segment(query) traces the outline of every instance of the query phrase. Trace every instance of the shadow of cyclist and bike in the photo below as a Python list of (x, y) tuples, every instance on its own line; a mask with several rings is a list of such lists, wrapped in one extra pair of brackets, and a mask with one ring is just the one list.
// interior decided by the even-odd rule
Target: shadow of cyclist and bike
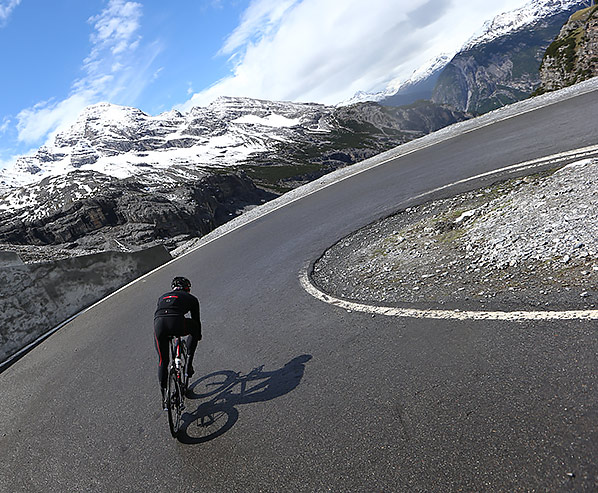
[[(217, 371), (202, 377), (189, 386), (188, 395), (186, 402), (188, 410), (183, 416), (183, 425), (177, 436), (182, 443), (191, 444), (205, 443), (222, 435), (232, 428), (238, 419), (239, 413), (237, 406), (245, 404), (268, 401), (289, 393), (298, 386), (303, 376), (306, 363), (313, 357), (310, 355), (301, 355), (291, 360), (281, 368), (273, 371), (264, 371), (264, 365), (255, 368), (247, 374), (226, 370)], [(199, 401), (198, 407), (190, 413), (188, 408), (195, 407), (194, 401)]]

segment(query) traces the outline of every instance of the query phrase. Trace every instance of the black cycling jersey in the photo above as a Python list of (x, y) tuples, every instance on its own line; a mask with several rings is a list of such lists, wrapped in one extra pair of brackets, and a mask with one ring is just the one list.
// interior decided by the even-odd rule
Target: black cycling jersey
[(157, 308), (153, 319), (160, 317), (183, 316), (190, 311), (191, 314), (191, 318), (200, 324), (199, 302), (197, 298), (188, 292), (181, 290), (174, 290), (160, 296), (157, 303)]
[[(184, 290), (174, 290), (164, 294), (158, 298), (157, 306), (154, 316), (154, 326), (155, 342), (159, 357), (158, 377), (162, 388), (166, 388), (167, 372), (169, 360), (168, 342), (171, 336), (190, 336), (188, 343), (188, 359), (186, 372), (190, 375), (194, 372), (192, 364), (194, 355), (198, 342), (202, 338), (201, 329), (199, 301), (196, 297)], [(191, 319), (184, 317), (189, 311), (191, 315)]]

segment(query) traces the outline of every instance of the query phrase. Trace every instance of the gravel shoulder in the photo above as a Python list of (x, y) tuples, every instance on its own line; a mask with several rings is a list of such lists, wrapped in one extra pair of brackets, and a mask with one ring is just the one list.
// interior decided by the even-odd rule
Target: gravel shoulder
[(404, 210), (353, 233), (328, 249), (314, 265), (312, 280), (317, 287), (329, 294), (348, 300), (384, 305), (470, 309), (594, 309), (598, 299), (598, 159), (578, 162), (553, 171), (498, 183), (488, 187), (447, 199), (429, 202)]

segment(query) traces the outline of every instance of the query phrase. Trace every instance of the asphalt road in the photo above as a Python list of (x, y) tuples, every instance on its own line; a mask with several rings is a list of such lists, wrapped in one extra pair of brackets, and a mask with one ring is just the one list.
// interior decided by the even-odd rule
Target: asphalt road
[[(568, 321), (524, 322), (435, 320), (376, 316), (339, 309), (311, 297), (300, 285), (299, 276), (328, 246), (357, 228), (420, 199), (412, 198), (452, 182), (517, 163), (598, 143), (598, 93), (590, 92), (444, 141), (343, 180), (267, 214), (176, 260), (83, 313), (0, 375), (0, 491), (168, 491), (172, 492), (401, 491), (595, 491), (598, 487), (598, 340), (595, 322)], [(197, 351), (193, 398), (187, 401), (186, 428), (177, 441), (170, 437), (166, 416), (160, 408), (151, 320), (157, 296), (168, 289), (172, 276), (189, 276), (202, 303), (204, 338)], [(479, 179), (436, 194), (476, 187)]]

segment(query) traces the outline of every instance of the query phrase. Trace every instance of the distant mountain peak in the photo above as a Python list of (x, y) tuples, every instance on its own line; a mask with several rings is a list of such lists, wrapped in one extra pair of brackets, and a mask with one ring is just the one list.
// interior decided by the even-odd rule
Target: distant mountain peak
[(124, 106), (106, 102), (95, 103), (84, 108), (79, 115), (79, 119), (87, 120), (101, 118), (105, 121), (118, 121), (134, 117), (145, 116), (149, 116), (139, 109), (134, 107)]
[(379, 92), (368, 92), (360, 91), (350, 98), (341, 102), (336, 106), (345, 106), (361, 102), (372, 101), (384, 104), (384, 100), (388, 99), (407, 91), (426, 80), (438, 75), (449, 63), (456, 54), (470, 49), (481, 44), (487, 43), (521, 29), (542, 19), (572, 8), (577, 5), (582, 6), (589, 3), (589, 0), (532, 0), (520, 8), (499, 14), (489, 20), (458, 50), (454, 52), (441, 54), (429, 60), (416, 70), (407, 78), (396, 78), (389, 82), (384, 90)]
[(379, 102), (411, 87), (441, 71), (450, 61), (454, 53), (443, 53), (427, 61), (427, 62), (418, 68), (406, 79), (402, 77), (394, 79), (388, 84), (385, 90), (375, 93), (370, 93), (362, 91), (358, 91), (354, 96), (336, 105), (340, 107), (363, 102)]
[(499, 14), (492, 19), (485, 22), (481, 29), (477, 32), (466, 42), (460, 51), (465, 51), (477, 45), (492, 41), (497, 38), (518, 30), (541, 19), (557, 13), (571, 8), (576, 5), (582, 6), (584, 4), (588, 3), (587, 0), (530, 0), (527, 4), (517, 9)]
[(454, 55), (454, 53), (443, 53), (428, 61), (423, 65), (414, 71), (408, 79), (404, 80), (397, 84), (397, 80), (393, 81), (389, 86), (389, 90), (391, 88), (396, 92), (407, 87), (415, 84), (427, 78), (431, 75), (443, 69), (450, 61)]

